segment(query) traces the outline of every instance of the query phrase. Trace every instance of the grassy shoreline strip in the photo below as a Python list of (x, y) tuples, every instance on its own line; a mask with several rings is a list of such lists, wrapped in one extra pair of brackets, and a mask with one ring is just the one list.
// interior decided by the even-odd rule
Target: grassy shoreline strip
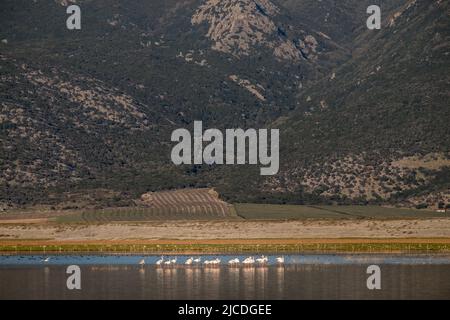
[(315, 252), (360, 253), (397, 253), (401, 252), (410, 253), (450, 253), (450, 243), (444, 243), (341, 243), (337, 242), (335, 243), (314, 243), (280, 244), (203, 244), (199, 243), (193, 244), (91, 244), (50, 244), (46, 245), (34, 244), (0, 244), (0, 253), (92, 253), (126, 253), (133, 254), (137, 253), (152, 254), (170, 253), (172, 254), (195, 253), (201, 254), (212, 253), (222, 254), (233, 253), (245, 253), (249, 252), (262, 253), (292, 253)]

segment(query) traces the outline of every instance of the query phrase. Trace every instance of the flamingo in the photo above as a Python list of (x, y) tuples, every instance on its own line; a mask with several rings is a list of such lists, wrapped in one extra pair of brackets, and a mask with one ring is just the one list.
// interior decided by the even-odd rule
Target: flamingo
[(164, 261), (164, 264), (167, 265), (171, 265), (172, 264), (172, 260), (169, 259), (169, 260)]
[(217, 258), (213, 260), (205, 260), (204, 265), (209, 265), (216, 266), (220, 264), (221, 260)]
[(164, 264), (164, 257), (161, 257), (160, 259), (156, 261), (156, 265), (158, 265), (158, 266), (162, 264), (163, 262)]
[(193, 257), (191, 257), (185, 261), (185, 265), (192, 265), (193, 263), (193, 259), (194, 261)]
[(284, 256), (282, 257), (277, 257), (276, 260), (278, 264), (284, 264), (285, 260)]
[(255, 263), (255, 259), (253, 257), (250, 257), (246, 258), (243, 262), (244, 265), (253, 265)]
[(240, 260), (237, 258), (230, 260), (228, 262), (229, 265), (235, 265), (240, 263)]
[(172, 265), (173, 264), (176, 264), (177, 262), (177, 258), (175, 258), (171, 260)]
[(141, 266), (145, 265), (145, 259), (143, 259), (139, 261), (139, 265)]
[(256, 262), (260, 264), (266, 264), (268, 262), (268, 258), (267, 257), (263, 255), (262, 257), (261, 255), (261, 258), (256, 259)]
[(201, 257), (199, 257), (195, 259), (192, 261), (197, 264), (201, 263)]

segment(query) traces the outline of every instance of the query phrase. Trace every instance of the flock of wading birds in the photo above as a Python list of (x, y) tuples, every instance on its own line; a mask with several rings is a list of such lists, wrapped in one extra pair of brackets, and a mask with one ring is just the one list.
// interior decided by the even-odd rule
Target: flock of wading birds
[[(233, 266), (238, 266), (242, 265), (244, 266), (265, 265), (269, 263), (269, 258), (263, 255), (259, 258), (249, 257), (246, 258), (241, 262), (239, 258), (235, 258), (228, 261), (228, 265)], [(217, 258), (213, 260), (206, 260), (202, 262), (202, 257), (197, 257), (199, 258), (189, 257), (182, 265), (189, 266), (199, 266), (201, 265), (210, 267), (219, 266), (221, 265), (221, 259)], [(169, 259), (171, 258), (165, 259), (163, 255), (155, 264), (160, 267), (167, 266), (172, 266), (179, 265), (176, 258)], [(277, 257), (275, 262), (279, 265), (283, 265), (285, 261), (285, 257)], [(145, 258), (138, 263), (142, 266), (146, 264)]]

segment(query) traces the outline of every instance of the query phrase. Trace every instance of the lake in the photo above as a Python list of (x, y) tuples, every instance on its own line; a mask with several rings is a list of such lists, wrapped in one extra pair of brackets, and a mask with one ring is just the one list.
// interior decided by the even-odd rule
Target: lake
[[(177, 256), (177, 265), (159, 267), (154, 264), (160, 256), (114, 255), (22, 255), (0, 255), (0, 299), (231, 299), (235, 300), (258, 299), (450, 299), (450, 255), (385, 255), (363, 254), (318, 255), (286, 255), (284, 265), (276, 264), (276, 256), (268, 256), (269, 260), (266, 265), (240, 266), (229, 266), (226, 261), (238, 257), (241, 261), (248, 256), (235, 255), (217, 256), (202, 256), (202, 261), (218, 258), (222, 261), (219, 266), (209, 267), (202, 264), (191, 266), (183, 265), (188, 256)], [(78, 265), (81, 271), (81, 290), (67, 290), (66, 282), (70, 274), (66, 274), (66, 268), (71, 265)], [(367, 285), (367, 268), (371, 265), (378, 265), (381, 271), (381, 290), (368, 290)], [(145, 265), (139, 265), (141, 259), (145, 259)]]

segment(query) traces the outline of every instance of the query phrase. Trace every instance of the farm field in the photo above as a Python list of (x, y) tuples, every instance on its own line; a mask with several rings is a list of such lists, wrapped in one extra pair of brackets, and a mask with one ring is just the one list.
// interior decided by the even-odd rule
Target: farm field
[(336, 220), (360, 219), (372, 220), (377, 219), (381, 220), (394, 219), (419, 219), (450, 218), (450, 213), (440, 213), (433, 211), (375, 206), (338, 205), (282, 205), (246, 203), (238, 204), (231, 204), (221, 200), (217, 192), (212, 189), (206, 188), (202, 189), (185, 189), (145, 193), (135, 202), (135, 206), (116, 208), (94, 209), (82, 209), (71, 211), (47, 211), (39, 210), (23, 212), (10, 212), (0, 215), (0, 224), (11, 223), (38, 224), (47, 222), (66, 223), (98, 223), (121, 222), (170, 221), (182, 221), (247, 220)]
[[(376, 206), (322, 206), (288, 205), (250, 204), (237, 204), (231, 205), (224, 202), (216, 202), (207, 200), (194, 202), (181, 201), (175, 203), (165, 204), (149, 208), (116, 208), (84, 211), (70, 215), (65, 215), (54, 219), (58, 222), (109, 222), (132, 221), (173, 220), (223, 220), (234, 219), (257, 220), (294, 220), (317, 219), (333, 220), (352, 219), (416, 219), (445, 218), (450, 216), (448, 213), (436, 213), (438, 212), (403, 208), (392, 208)], [(165, 195), (166, 199), (171, 199), (169, 195)]]
[(122, 221), (139, 221), (162, 220), (201, 220), (232, 219), (237, 217), (233, 206), (219, 199), (218, 193), (211, 189), (182, 189), (184, 190), (167, 191), (142, 194), (140, 207), (111, 208), (107, 209), (87, 210), (55, 218), (57, 222), (99, 222)]
[(412, 218), (416, 219), (439, 218), (449, 217), (449, 213), (439, 213), (432, 211), (427, 211), (411, 209), (395, 208), (391, 208), (376, 206), (317, 206), (295, 205), (278, 205), (256, 204), (235, 204), (236, 213), (240, 217), (251, 220), (275, 220), (282, 219), (286, 220), (295, 219), (382, 219), (403, 219)]

